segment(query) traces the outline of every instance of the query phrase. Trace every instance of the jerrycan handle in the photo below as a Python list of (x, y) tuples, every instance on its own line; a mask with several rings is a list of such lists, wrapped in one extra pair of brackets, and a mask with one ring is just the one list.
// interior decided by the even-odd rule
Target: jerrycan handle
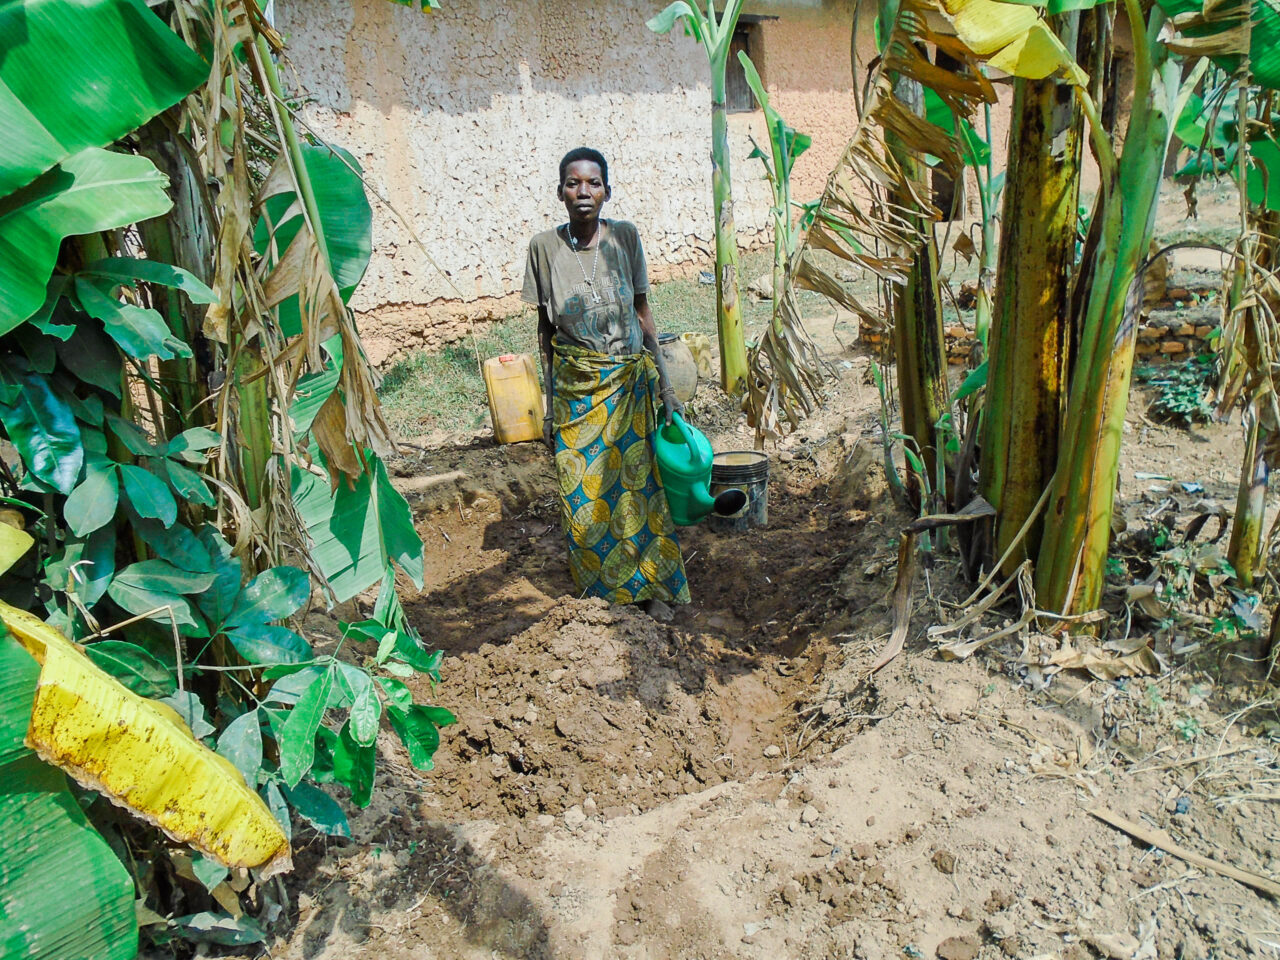
[(696, 469), (700, 472), (707, 470), (711, 465), (709, 461), (699, 457), (699, 449), (695, 441), (692, 429), (687, 425), (680, 412), (672, 412), (672, 420), (681, 433), (688, 448), (689, 446), (691, 462)]

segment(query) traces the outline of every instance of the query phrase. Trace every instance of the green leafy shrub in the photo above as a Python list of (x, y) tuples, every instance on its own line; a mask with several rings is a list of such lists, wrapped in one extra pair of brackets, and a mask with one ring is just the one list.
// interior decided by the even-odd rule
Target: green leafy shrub
[(1187, 424), (1211, 421), (1215, 412), (1212, 384), (1216, 359), (1213, 354), (1203, 354), (1185, 361), (1158, 365), (1145, 365), (1136, 369), (1134, 375), (1135, 379), (1156, 389), (1156, 395), (1149, 408), (1151, 413)]

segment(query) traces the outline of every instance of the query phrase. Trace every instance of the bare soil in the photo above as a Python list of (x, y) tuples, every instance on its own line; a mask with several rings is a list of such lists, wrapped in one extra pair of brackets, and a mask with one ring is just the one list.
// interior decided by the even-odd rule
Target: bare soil
[[(942, 661), (924, 629), (951, 620), (968, 589), (946, 556), (919, 577), (907, 649), (874, 678), (864, 676), (888, 637), (898, 530), (909, 520), (888, 496), (880, 460), (880, 407), (866, 354), (823, 333), (831, 321), (814, 324), (835, 366), (829, 404), (772, 454), (768, 527), (736, 537), (692, 527), (682, 539), (694, 599), (668, 625), (631, 609), (573, 597), (561, 539), (550, 457), (537, 445), (495, 447), (485, 434), (424, 438), (396, 468), (428, 546), (427, 585), (406, 607), (428, 642), (445, 649), (444, 681), (431, 696), (457, 713), (460, 723), (444, 730), (434, 773), (414, 772), (392, 736), (379, 740), (384, 762), (372, 806), (353, 815), (350, 842), (314, 837), (296, 857), (294, 924), (268, 955), (291, 960), (459, 958), (1065, 958), (1225, 958), (1280, 955), (1280, 915), (1267, 895), (1155, 849), (1090, 815), (1102, 807), (1223, 863), (1280, 876), (1275, 703), (1259, 681), (1257, 641), (1220, 639), (1176, 657), (1177, 629), (1154, 643), (1169, 667), (1161, 676), (1098, 680), (1082, 672), (1029, 670), (1017, 641), (993, 644), (966, 661)], [(1156, 422), (1136, 393), (1126, 428), (1121, 487), (1125, 545), (1136, 554), (1158, 518), (1183, 522), (1211, 500), (1232, 506), (1241, 447), (1238, 424), (1185, 429)], [(737, 416), (705, 389), (694, 410), (718, 450), (752, 445)], [(1117, 591), (1114, 636), (1151, 637), (1157, 626), (1137, 613), (1126, 619)]]

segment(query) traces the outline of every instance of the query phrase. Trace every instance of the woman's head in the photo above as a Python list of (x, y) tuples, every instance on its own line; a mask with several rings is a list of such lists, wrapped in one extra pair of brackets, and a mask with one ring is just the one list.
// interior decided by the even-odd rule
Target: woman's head
[(599, 217), (603, 204), (610, 199), (611, 191), (609, 186), (607, 161), (600, 152), (590, 148), (583, 147), (569, 151), (562, 159), (560, 165), (560, 179), (557, 191), (558, 198), (564, 203), (571, 222), (577, 222), (588, 226)]
[(598, 167), (601, 178), (605, 187), (609, 187), (608, 176), (608, 164), (603, 154), (593, 148), (585, 147), (581, 147), (571, 150), (562, 157), (559, 166), (559, 181), (560, 185), (564, 184), (569, 167), (573, 164), (582, 161), (587, 161), (593, 163)]

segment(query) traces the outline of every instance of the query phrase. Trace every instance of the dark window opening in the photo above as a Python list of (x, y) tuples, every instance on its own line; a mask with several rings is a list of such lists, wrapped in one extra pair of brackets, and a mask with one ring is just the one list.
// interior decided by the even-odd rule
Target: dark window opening
[(756, 24), (739, 22), (732, 37), (726, 73), (726, 105), (728, 113), (751, 112), (757, 110), (758, 106), (747, 82), (745, 73), (738, 56), (739, 51), (745, 52), (747, 56), (752, 58), (759, 72), (760, 66), (757, 61), (759, 54), (758, 29)]

